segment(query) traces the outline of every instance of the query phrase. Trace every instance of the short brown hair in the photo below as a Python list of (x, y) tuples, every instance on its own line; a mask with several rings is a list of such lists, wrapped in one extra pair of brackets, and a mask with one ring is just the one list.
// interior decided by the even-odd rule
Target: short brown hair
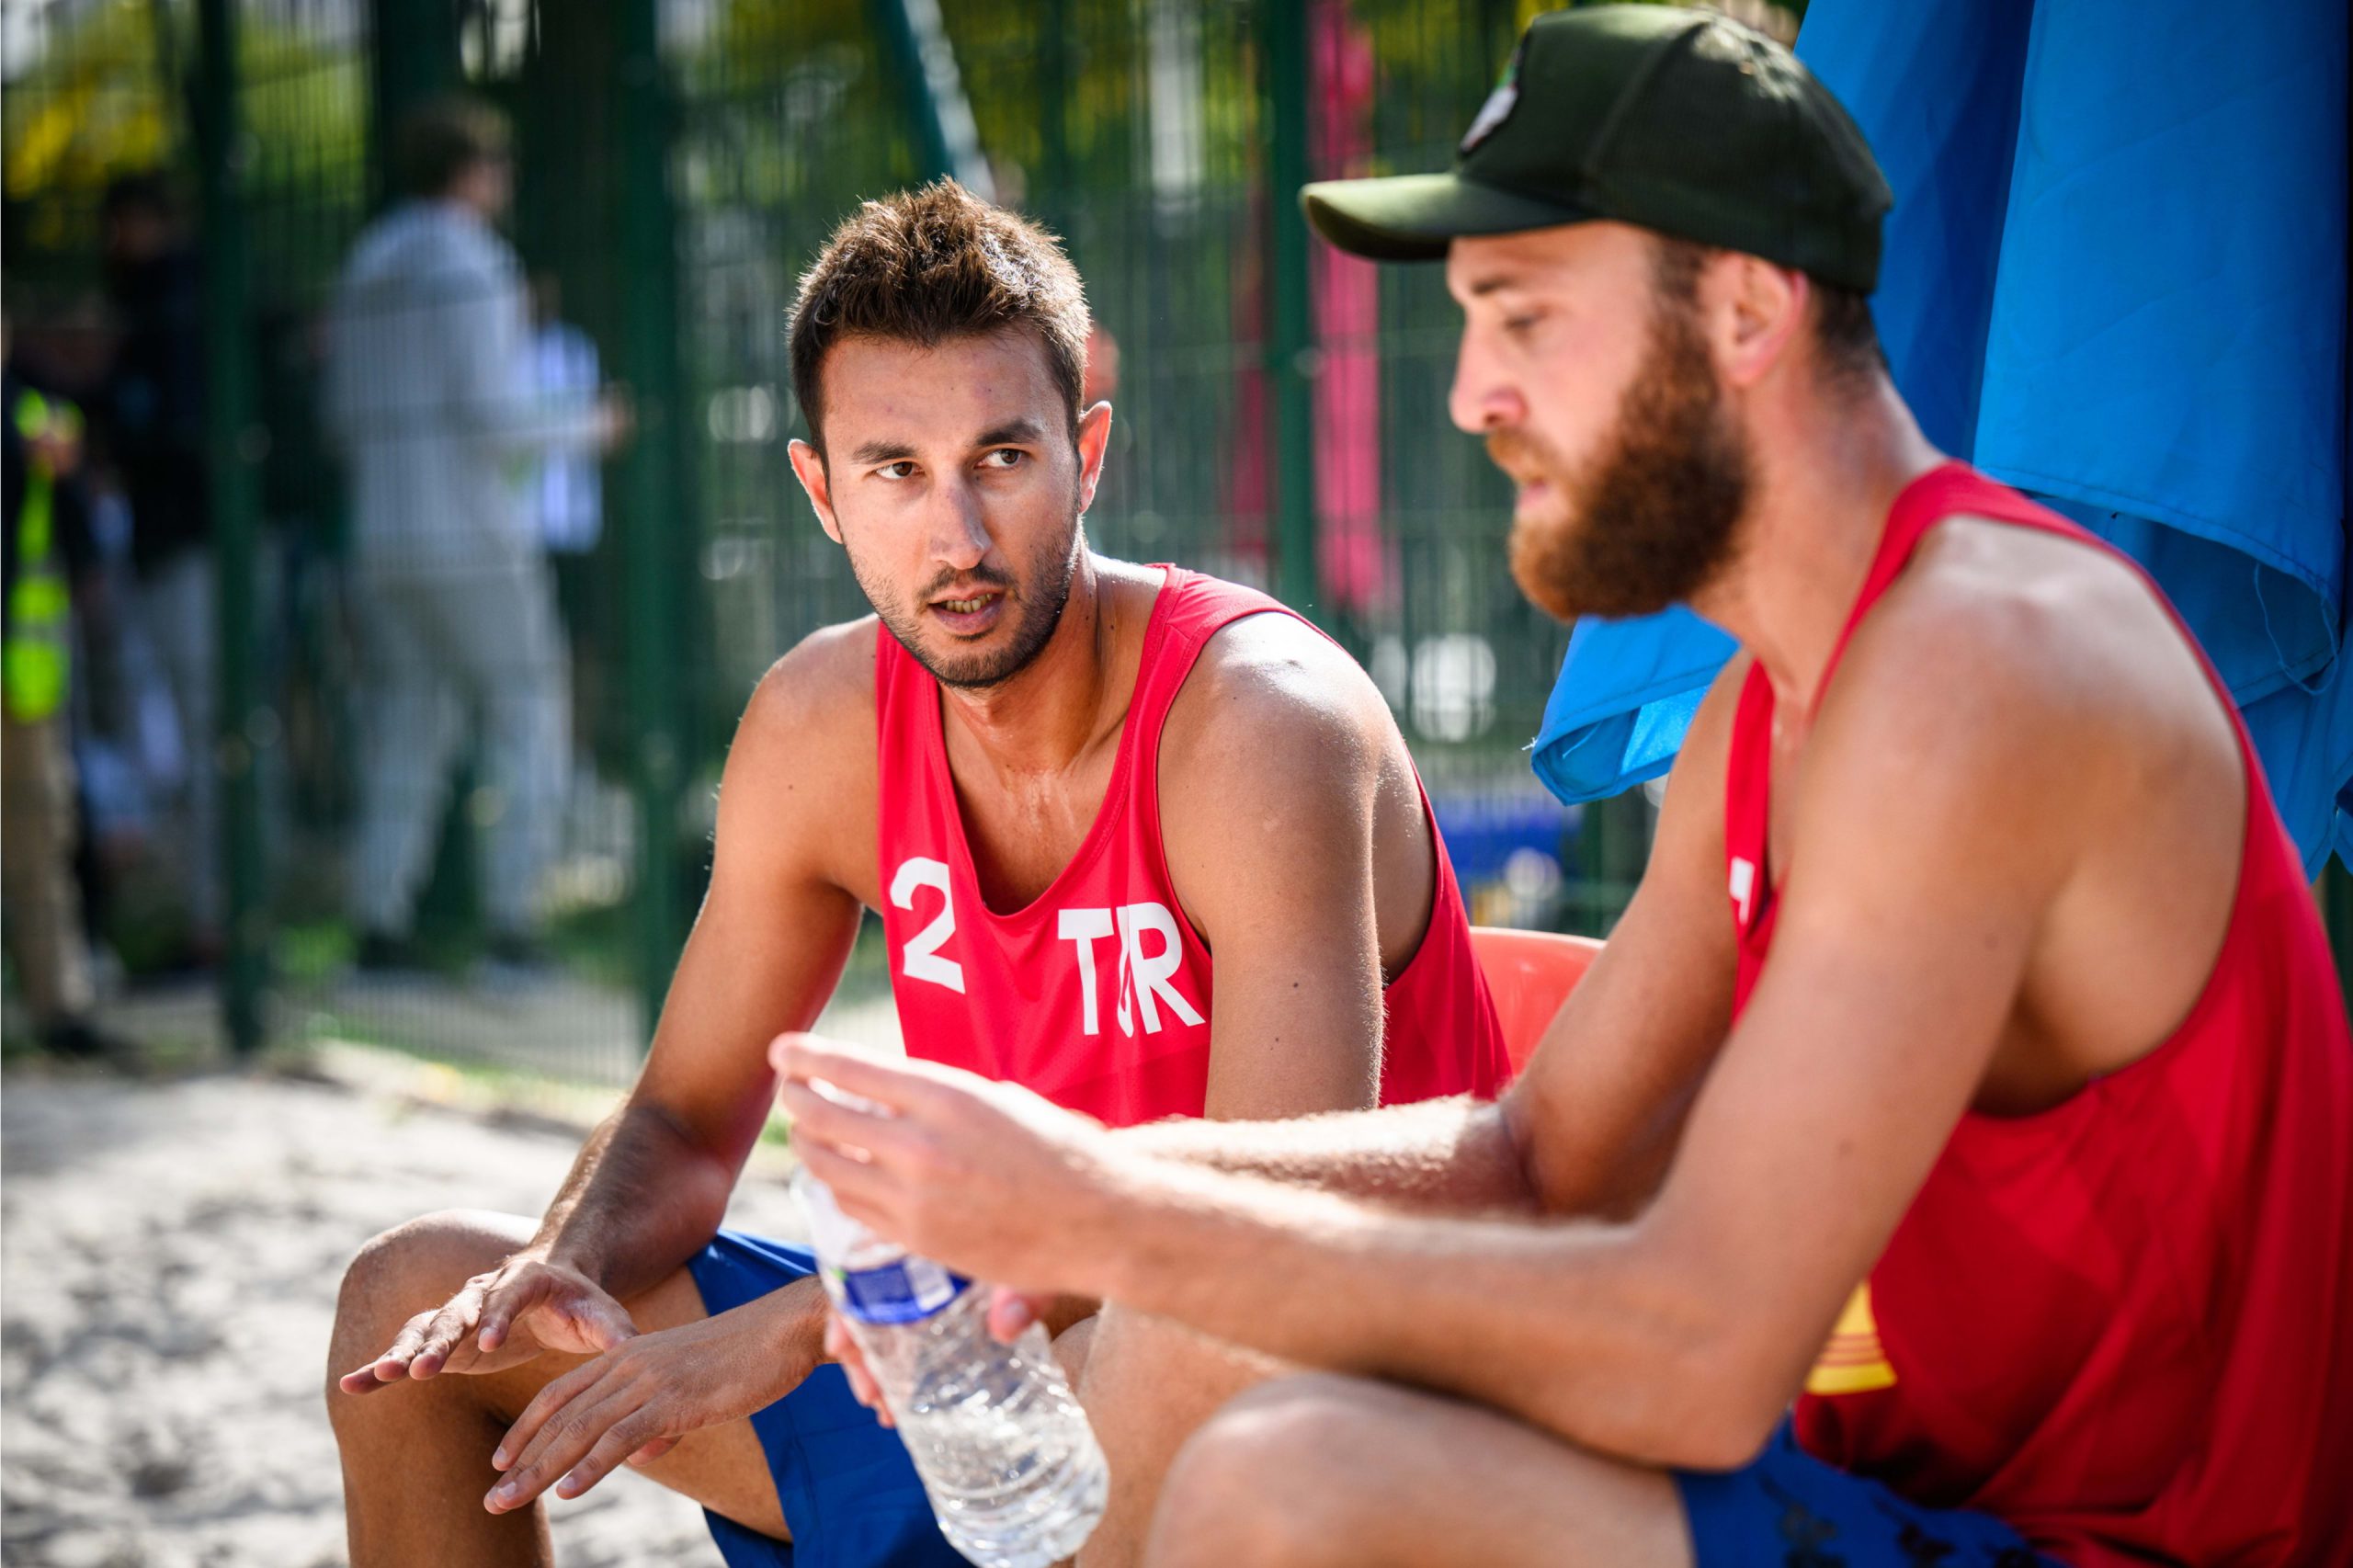
[(1082, 282), (1053, 234), (1033, 222), (981, 200), (949, 178), (866, 203), (840, 224), (800, 283), (788, 333), (794, 396), (808, 422), (812, 440), (822, 455), (820, 369), (827, 350), (844, 337), (871, 336), (932, 346), (947, 339), (1026, 327), (1041, 340), (1051, 376), (1068, 409), (1074, 437), (1083, 385), (1089, 320)]
[(504, 115), (481, 99), (460, 95), (432, 101), (410, 112), (401, 122), (395, 137), (395, 171), (402, 190), (410, 196), (428, 199), (446, 195), (459, 177), (476, 164), (508, 156), (511, 139)]
[(1859, 291), (1816, 279), (1814, 283), (1813, 324), (1818, 352), (1824, 369), (1836, 381), (1859, 381), (1888, 368), (1868, 297)]
[[(1813, 276), (1809, 312), (1818, 362), (1831, 384), (1842, 386), (1857, 383), (1887, 368), (1867, 295)], [(1719, 248), (1660, 233), (1654, 236), (1654, 281), (1659, 295), (1682, 306), (1694, 301), (1699, 272)]]

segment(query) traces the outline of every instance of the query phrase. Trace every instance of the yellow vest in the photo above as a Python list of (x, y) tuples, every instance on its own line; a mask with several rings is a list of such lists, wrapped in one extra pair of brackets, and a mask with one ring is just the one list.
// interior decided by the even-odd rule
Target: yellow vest
[(27, 444), (27, 479), (17, 526), (17, 574), (7, 594), (7, 631), (0, 650), (0, 678), (7, 717), (19, 722), (35, 722), (51, 717), (63, 704), (70, 670), (70, 589), (56, 550), (54, 517), (55, 474), (38, 454), (37, 443), (47, 437), (78, 439), (81, 425), (79, 411), (69, 402), (49, 400), (29, 390), (21, 395), (10, 415)]

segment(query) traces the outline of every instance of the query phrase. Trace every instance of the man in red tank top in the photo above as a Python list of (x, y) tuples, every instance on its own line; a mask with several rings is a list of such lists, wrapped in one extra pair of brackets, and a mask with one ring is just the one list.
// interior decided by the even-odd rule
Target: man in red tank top
[[(880, 912), (905, 1042), (914, 1055), (1018, 1080), (1059, 1104), (1121, 1125), (1176, 1116), (1266, 1119), (1500, 1090), (1508, 1066), (1451, 870), (1404, 741), (1371, 681), (1331, 641), (1263, 595), (1174, 568), (1131, 566), (1092, 552), (1082, 524), (1105, 457), (1112, 410), (1079, 403), (1088, 319), (1077, 276), (1048, 234), (947, 183), (867, 205), (842, 226), (802, 283), (790, 338), (796, 395), (812, 434), (791, 455), (824, 531), (842, 547), (876, 615), (810, 635), (763, 680), (737, 733), (722, 788), (712, 881), (637, 1087), (589, 1144), (545, 1219), (438, 1215), (381, 1236), (351, 1268), (336, 1327), (331, 1409), (343, 1449), (354, 1564), (544, 1562), (543, 1490), (575, 1496), (626, 1460), (704, 1504), (729, 1563), (953, 1563), (899, 1440), (857, 1404), (821, 1346), (824, 1299), (806, 1251), (719, 1229), (729, 1193), (773, 1100), (767, 1041), (818, 1017), (869, 909)], [(1128, 1478), (1154, 1476), (1189, 1427), (1256, 1374), (1255, 1359), (1165, 1324), (1108, 1312), (1063, 1335), (1115, 1469), (1114, 1514), (1149, 1506)], [(1059, 1327), (1092, 1312), (1075, 1300), (1053, 1307)]]
[[(2317, 915), (2226, 693), (2153, 585), (2124, 558), (1928, 446), (1884, 372), (1868, 313), (1888, 191), (1852, 122), (1785, 50), (1720, 16), (1622, 5), (1539, 17), (1447, 175), (1310, 187), (1307, 210), (1328, 239), (1374, 257), (1443, 259), (1465, 318), (1451, 410), (1518, 483), (1511, 561), (1530, 597), (1559, 614), (1644, 612), (1688, 601), (1742, 641), (1675, 765), (1648, 872), (1624, 918), (1508, 1096), (1247, 1130), (1188, 1123), (1112, 1131), (949, 1068), (887, 1063), (800, 1035), (775, 1050), (803, 1155), (854, 1216), (953, 1268), (1006, 1284), (993, 1310), (1018, 1322), (1040, 1290), (1099, 1295), (1310, 1369), (1245, 1392), (1181, 1450), (1145, 1540), (1098, 1536), (1088, 1556), (1168, 1563), (1876, 1565), (2342, 1564), (2353, 1560), (2353, 1048)], [(818, 1078), (898, 1114), (816, 1098)]]

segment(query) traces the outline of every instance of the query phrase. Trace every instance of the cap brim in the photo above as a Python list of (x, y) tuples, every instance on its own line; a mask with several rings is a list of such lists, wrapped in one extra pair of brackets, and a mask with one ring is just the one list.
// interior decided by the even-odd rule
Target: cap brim
[(1443, 259), (1453, 238), (1517, 233), (1590, 220), (1597, 215), (1575, 206), (1528, 197), (1471, 181), (1452, 173), (1309, 183), (1300, 199), (1310, 223), (1324, 238), (1343, 251), (1378, 261), (1424, 261)]

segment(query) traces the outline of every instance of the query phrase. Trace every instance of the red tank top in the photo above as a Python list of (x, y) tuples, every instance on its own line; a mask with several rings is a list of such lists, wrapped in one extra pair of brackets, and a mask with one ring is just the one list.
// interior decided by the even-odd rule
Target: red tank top
[[(1063, 872), (1027, 907), (998, 915), (982, 899), (947, 758), (937, 681), (884, 631), (876, 631), (881, 909), (898, 1013), (910, 1053), (1025, 1085), (1058, 1103), (1119, 1126), (1205, 1112), (1213, 994), (1213, 958), (1175, 892), (1163, 846), (1157, 784), (1162, 725), (1206, 642), (1224, 626), (1250, 615), (1292, 612), (1257, 592), (1170, 566), (1147, 623), (1141, 662), (1108, 790), (1089, 832)], [(1491, 1097), (1509, 1076), (1496, 1015), (1471, 948), (1464, 905), (1424, 797), (1437, 857), (1434, 908), (1417, 952), (1388, 989), (1381, 1100), (1395, 1104), (1464, 1092)]]
[[(2177, 1032), (2146, 1055), (2042, 1113), (2012, 1119), (1966, 1113), (1808, 1378), (1793, 1418), (1807, 1450), (1929, 1506), (1974, 1507), (2006, 1519), (2039, 1549), (2076, 1565), (2337, 1563), (2353, 1562), (2353, 1046), (2313, 899), (2241, 726), (2247, 799), (2239, 883), (2227, 934), (2205, 988)], [(1772, 690), (1761, 668), (1751, 669), (1736, 713), (1728, 764), (1726, 843), (1743, 1007), (1767, 960), (1777, 912), (1766, 857)], [(1817, 705), (1854, 631), (1936, 522), (1960, 514), (2099, 541), (1966, 466), (1950, 462), (1913, 483), (1894, 502), (1879, 551), (1816, 693)]]

